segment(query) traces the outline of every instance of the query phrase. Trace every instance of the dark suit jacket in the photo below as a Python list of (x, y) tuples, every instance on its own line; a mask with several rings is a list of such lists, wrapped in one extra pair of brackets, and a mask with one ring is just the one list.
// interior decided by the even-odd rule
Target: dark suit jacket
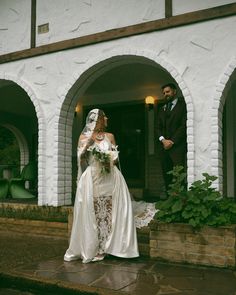
[(187, 148), (186, 141), (187, 143), (186, 136), (186, 125), (187, 115), (186, 104), (183, 98), (178, 98), (177, 102), (173, 109), (169, 112), (165, 111), (165, 106), (161, 107), (158, 112), (157, 119), (157, 137), (163, 136), (167, 139), (171, 139), (174, 143), (173, 147), (169, 151), (170, 154), (181, 153), (186, 153)]

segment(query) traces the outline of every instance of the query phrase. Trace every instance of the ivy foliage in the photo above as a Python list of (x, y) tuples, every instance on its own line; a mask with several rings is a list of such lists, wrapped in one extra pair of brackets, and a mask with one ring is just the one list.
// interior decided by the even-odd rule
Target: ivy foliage
[(217, 227), (227, 225), (236, 224), (236, 205), (235, 201), (229, 198), (223, 198), (221, 194), (211, 185), (217, 178), (216, 176), (212, 176), (207, 173), (203, 173), (203, 180), (198, 180), (192, 183), (188, 190), (185, 187), (184, 182), (186, 175), (182, 166), (177, 166), (170, 172), (173, 176), (173, 182), (170, 186), (167, 199), (156, 203), (156, 208), (159, 209), (155, 217), (158, 220), (169, 223), (186, 223), (192, 225), (194, 228), (199, 229), (205, 225)]

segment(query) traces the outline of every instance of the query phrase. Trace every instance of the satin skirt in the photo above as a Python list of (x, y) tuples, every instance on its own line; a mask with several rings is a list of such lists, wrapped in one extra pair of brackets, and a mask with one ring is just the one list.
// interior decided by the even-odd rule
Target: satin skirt
[(98, 251), (98, 247), (99, 243), (98, 238), (98, 232), (94, 207), (94, 196), (112, 196), (112, 221), (111, 232), (108, 239), (105, 244), (105, 254), (109, 254), (120, 257), (127, 258), (131, 258), (138, 257), (139, 255), (136, 230), (132, 204), (129, 191), (125, 181), (121, 173), (115, 165), (109, 174), (101, 176), (93, 166), (89, 166), (80, 177), (77, 188), (73, 217), (73, 223), (69, 246), (64, 256), (64, 261), (70, 261), (78, 259), (82, 259), (84, 263), (90, 262), (96, 255)]

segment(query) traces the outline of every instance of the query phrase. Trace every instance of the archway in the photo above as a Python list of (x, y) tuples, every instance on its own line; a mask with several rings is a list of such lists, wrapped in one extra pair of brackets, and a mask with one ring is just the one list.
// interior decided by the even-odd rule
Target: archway
[[(11, 131), (15, 136), (18, 142), (20, 150), (20, 172), (29, 161), (36, 162), (38, 161), (38, 122), (37, 113), (34, 105), (28, 94), (19, 84), (14, 82), (11, 80), (0, 80), (1, 107), (0, 108), (0, 124)], [(32, 91), (31, 93), (28, 86), (27, 88), (28, 92), (33, 96)]]
[(19, 143), (14, 133), (10, 131), (10, 129), (5, 126), (0, 125), (0, 178), (4, 178), (9, 180), (13, 177), (19, 176), (20, 172), (20, 148)]
[[(193, 107), (191, 98), (188, 90), (184, 82), (174, 68), (162, 60), (157, 55), (150, 56), (150, 52), (148, 52), (146, 57), (143, 51), (139, 56), (136, 50), (134, 56), (132, 53), (115, 55), (111, 54), (108, 58), (100, 57), (100, 59), (92, 62), (90, 61), (83, 70), (78, 75), (69, 91), (67, 86), (64, 94), (62, 97), (62, 107), (60, 111), (58, 123), (57, 127), (59, 131), (57, 141), (57, 145), (58, 155), (55, 155), (55, 160), (57, 164), (59, 173), (58, 178), (55, 180), (54, 187), (57, 187), (57, 191), (56, 195), (59, 196), (58, 204), (70, 204), (71, 200), (71, 189), (72, 181), (70, 177), (72, 168), (71, 159), (73, 147), (72, 136), (72, 131), (75, 109), (78, 102), (83, 104), (87, 103), (91, 105), (106, 104), (111, 103), (108, 98), (103, 103), (100, 99), (95, 103), (91, 103), (88, 98), (92, 95), (94, 98), (95, 94), (90, 92), (92, 88), (97, 94), (96, 83), (99, 79), (103, 79), (106, 75), (110, 75), (112, 71), (116, 72), (118, 68), (126, 67), (128, 65), (129, 68), (140, 66), (144, 68), (156, 71), (158, 83), (154, 86), (153, 91), (157, 91), (157, 86), (160, 87), (160, 85), (168, 79), (168, 81), (174, 81), (179, 85), (179, 89), (184, 96), (187, 104), (189, 118), (188, 119), (188, 149), (189, 153), (188, 158), (188, 169), (190, 172), (188, 175), (188, 181), (192, 182), (194, 178), (194, 158), (193, 129)], [(80, 117), (79, 123), (77, 125), (77, 131), (81, 130), (82, 126), (81, 126), (83, 114), (81, 112), (78, 117)], [(139, 99), (144, 101), (143, 92)], [(111, 101), (117, 103), (119, 99), (115, 100)]]
[(225, 100), (223, 111), (223, 120), (222, 118), (223, 124), (223, 194), (228, 197), (235, 197), (236, 193), (236, 133), (235, 135), (236, 119), (235, 115), (236, 113), (236, 71), (235, 69), (227, 83), (226, 88), (224, 92)]
[(211, 113), (212, 128), (211, 161), (211, 173), (219, 177), (215, 183), (215, 187), (226, 196), (235, 196), (235, 175), (236, 171), (235, 166), (235, 136), (232, 128), (233, 128), (235, 113), (235, 86), (236, 74), (235, 69), (236, 59), (231, 60), (220, 78), (215, 91), (213, 99), (213, 107)]
[[(77, 112), (78, 119), (75, 123), (73, 135), (79, 129), (78, 126), (82, 122), (89, 110), (96, 107), (104, 110), (108, 119), (108, 131), (114, 134), (120, 151), (119, 155), (120, 167), (130, 190), (136, 197), (150, 199), (154, 199), (158, 196), (164, 194), (164, 189), (159, 157), (160, 153), (160, 145), (157, 144), (155, 133), (155, 125), (154, 121), (157, 116), (157, 104), (161, 103), (162, 97), (160, 90), (162, 85), (167, 82), (175, 82), (174, 79), (159, 66), (140, 58), (128, 58), (125, 63), (119, 64), (115, 67), (109, 68), (94, 80), (88, 87), (80, 98), (78, 106), (80, 111)], [(72, 136), (74, 139), (72, 143), (72, 154), (74, 154), (72, 171), (75, 171), (73, 184), (75, 190), (76, 182), (76, 172), (74, 168), (76, 163), (76, 152), (77, 138)], [(155, 98), (157, 103), (150, 110), (145, 103), (145, 97), (150, 96)]]
[(24, 135), (19, 129), (14, 126), (10, 124), (2, 124), (2, 126), (10, 130), (14, 135), (16, 139), (19, 146), (20, 154), (20, 162), (19, 160), (20, 171), (29, 161), (29, 151), (26, 139)]

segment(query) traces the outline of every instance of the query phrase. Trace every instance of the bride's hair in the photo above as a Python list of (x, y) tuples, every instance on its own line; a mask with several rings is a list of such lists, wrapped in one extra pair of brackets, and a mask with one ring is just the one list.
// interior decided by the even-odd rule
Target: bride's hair
[(102, 132), (100, 131), (105, 131), (106, 126), (105, 125), (105, 119), (104, 121), (105, 114), (103, 110), (99, 109), (98, 111), (98, 115), (95, 128), (95, 129), (93, 130), (97, 132), (98, 131)]
[[(97, 109), (92, 109), (88, 114), (86, 118), (86, 121), (85, 126), (82, 131), (80, 137), (84, 142), (90, 140), (92, 137), (94, 132), (101, 132), (105, 131), (105, 115), (103, 110)], [(81, 145), (83, 145), (82, 142)]]

